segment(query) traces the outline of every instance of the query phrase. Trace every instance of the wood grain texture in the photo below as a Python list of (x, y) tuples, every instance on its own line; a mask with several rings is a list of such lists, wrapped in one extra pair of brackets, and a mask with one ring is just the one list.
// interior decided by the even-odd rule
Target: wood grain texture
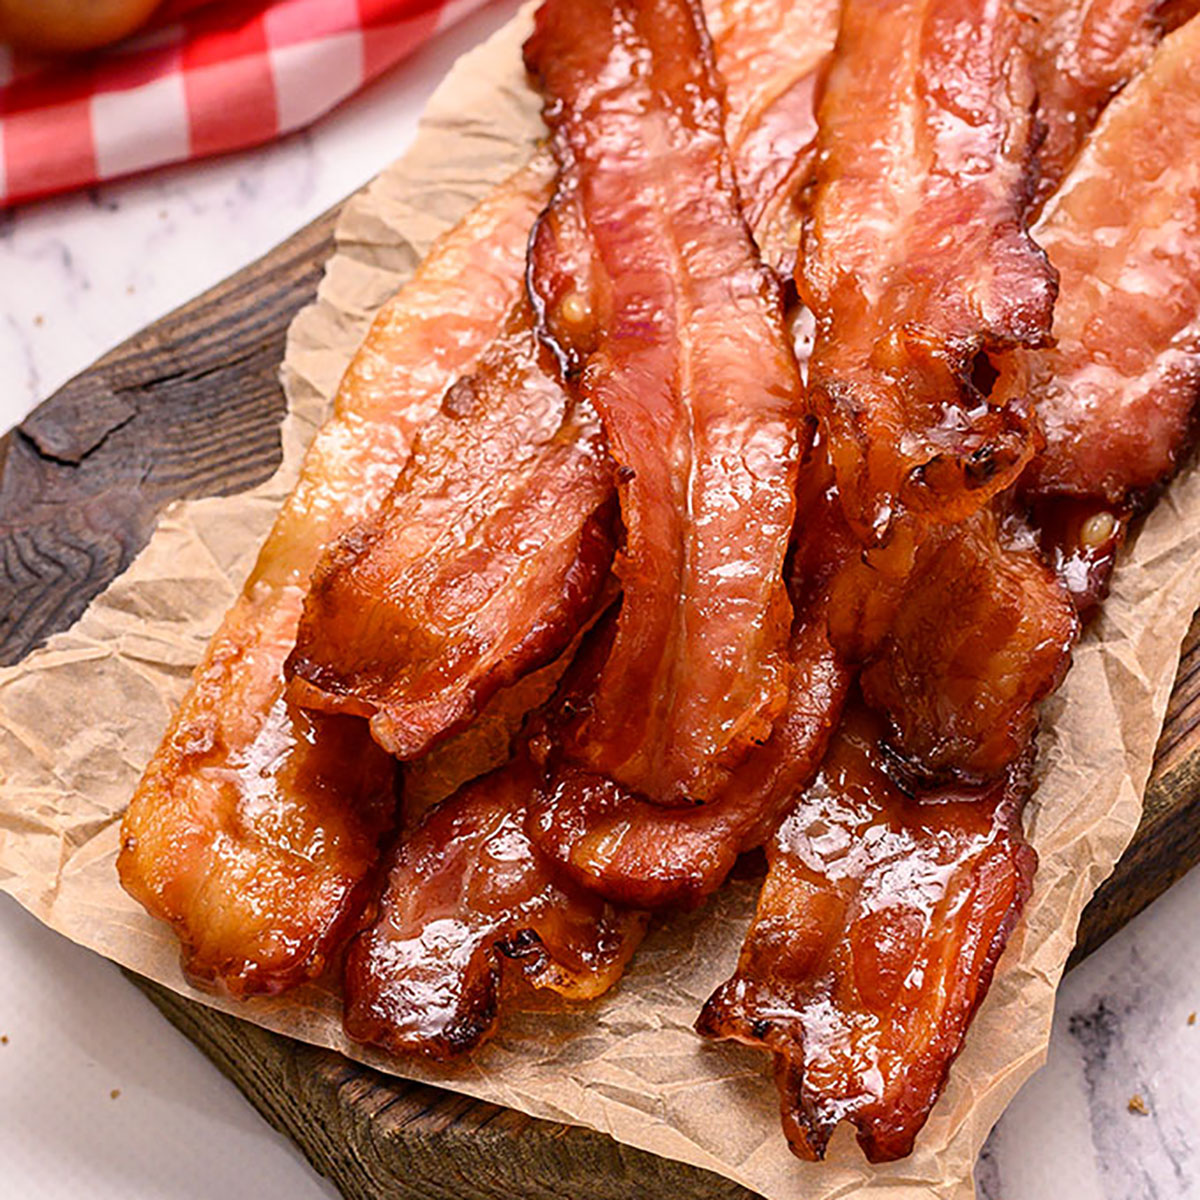
[[(177, 498), (234, 493), (264, 480), (277, 465), (283, 398), (277, 379), (288, 322), (313, 296), (332, 243), (333, 213), (324, 216), (258, 262), (129, 340), (62, 388), (0, 442), (0, 663), (14, 663), (57, 630), (67, 627), (145, 544), (163, 507)], [(146, 980), (136, 980), (163, 1012), (227, 1074), (271, 1123), (294, 1138), (314, 1165), (353, 1200), (628, 1200), (636, 1195), (674, 1200), (752, 1200), (751, 1193), (714, 1175), (620, 1146), (602, 1134), (530, 1118), (420, 1084), (397, 1080), (179, 998)], [(1200, 618), (1187, 638), (1138, 834), (1118, 868), (1085, 911), (1073, 961), (1097, 947), (1200, 859)]]
[(257, 262), (116, 348), (67, 384), (0, 441), (0, 665), (13, 664), (52, 633), (71, 624), (147, 542), (160, 512), (175, 499), (238, 493), (268, 478), (281, 460), (279, 425), (286, 405), (278, 381), (287, 327), (296, 310), (312, 299), (333, 244), (334, 212), (330, 211)]

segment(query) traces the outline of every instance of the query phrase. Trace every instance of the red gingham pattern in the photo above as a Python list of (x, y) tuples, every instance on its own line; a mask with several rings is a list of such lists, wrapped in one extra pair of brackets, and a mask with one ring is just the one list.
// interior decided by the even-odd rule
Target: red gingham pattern
[(65, 60), (31, 59), (0, 45), (0, 208), (165, 164), (256, 145), (309, 124), (484, 0), (168, 0), (150, 28), (127, 41), (90, 55)]

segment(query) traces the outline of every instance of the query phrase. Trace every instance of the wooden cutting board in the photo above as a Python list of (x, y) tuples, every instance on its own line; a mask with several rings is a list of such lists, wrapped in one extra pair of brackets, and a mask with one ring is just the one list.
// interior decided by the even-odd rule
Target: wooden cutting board
[[(278, 426), (286, 405), (277, 379), (288, 323), (312, 299), (331, 249), (335, 213), (329, 213), (238, 274), (136, 335), (71, 381), (0, 441), (0, 665), (14, 663), (53, 633), (70, 625), (148, 540), (160, 511), (175, 499), (235, 493), (266, 479), (280, 460)], [(293, 1137), (309, 1159), (350, 1198), (629, 1200), (635, 1196), (678, 1200), (752, 1200), (752, 1193), (717, 1176), (620, 1145), (601, 1133), (541, 1121), (417, 1083), (398, 1080), (195, 1004), (131, 975), (167, 1016), (225, 1072), (274, 1126)], [(1200, 859), (1200, 616), (1189, 630), (1137, 836), (1114, 873), (1085, 911), (1074, 961), (1092, 951)]]

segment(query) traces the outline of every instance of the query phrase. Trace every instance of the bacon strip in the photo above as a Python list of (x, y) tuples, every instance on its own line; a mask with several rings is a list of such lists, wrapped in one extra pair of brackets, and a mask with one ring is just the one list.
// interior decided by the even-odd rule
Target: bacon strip
[(734, 976), (709, 998), (696, 1024), (700, 1034), (762, 1047), (774, 1055), (785, 1133), (799, 1158), (820, 1159), (838, 1122), (850, 1121), (869, 1160), (884, 1161), (906, 1156), (938, 1095), (1030, 888), (1037, 859), (1022, 837), (1020, 813), (1029, 788), (1028, 759), (982, 790), (952, 789), (911, 799), (890, 779), (878, 749), (882, 729), (864, 708), (849, 710), (819, 775), (768, 846), (769, 873)]
[(1022, 356), (1032, 377), (1036, 408), (1045, 430), (1047, 446), (1021, 483), (1031, 497), (1062, 496), (1098, 499), (1122, 511), (1137, 492), (1157, 487), (1174, 472), (1188, 440), (1200, 383), (1200, 164), (1200, 22), (1191, 21), (1164, 41), (1146, 68), (1106, 110), (1062, 189), (1049, 203), (1034, 232), (1062, 275), (1062, 293), (1055, 313), (1053, 350)]
[(415, 428), (436, 410), (444, 390), (494, 338), (518, 294), (527, 230), (546, 193), (547, 163), (540, 159), (491, 196), (435, 247), (410, 284), (382, 310), (339, 389), (334, 416), (318, 435), (306, 457), (298, 485), (280, 513), (245, 588), (215, 636), (127, 811), (118, 866), (123, 884), (154, 916), (170, 922), (181, 939), (186, 968), (193, 978), (239, 994), (275, 992), (318, 975), (360, 911), (378, 856), (379, 841), (395, 820), (391, 760), (372, 745), (363, 722), (301, 711), (284, 698), (283, 663), (295, 636), (307, 580), (326, 545), (382, 501), (407, 457)]
[(918, 779), (981, 781), (995, 778), (1032, 744), (1040, 701), (1060, 684), (1079, 628), (1075, 608), (1053, 571), (1045, 565), (1029, 530), (1013, 516), (1004, 530), (995, 507), (989, 507), (945, 536), (925, 554), (876, 658), (862, 670), (861, 685), (866, 702), (890, 718), (890, 743)]
[(474, 716), (495, 691), (555, 658), (590, 614), (609, 571), (612, 555), (612, 468), (598, 421), (587, 405), (569, 401), (533, 331), (532, 313), (523, 297), (473, 373), (448, 389), (439, 412), (417, 433), (412, 454), (389, 497), (367, 523), (354, 528), (326, 552), (313, 577), (288, 671), (295, 674), (291, 697), (310, 706), (369, 717), (378, 744), (402, 759), (414, 758)]
[[(667, 808), (647, 802), (610, 781), (572, 769), (559, 770), (530, 805), (527, 830), (534, 843), (573, 878), (615, 902), (645, 908), (697, 903), (722, 885), (739, 854), (762, 844), (798, 793), (814, 775), (838, 719), (853, 674), (829, 642), (827, 630), (828, 582), (852, 546), (821, 447), (817, 446), (802, 470), (804, 485), (797, 518), (798, 542), (792, 565), (790, 589), (796, 613), (789, 647), (792, 669), (787, 706), (770, 739), (740, 764), (712, 803), (684, 808)], [(566, 701), (568, 710), (587, 709), (595, 681), (577, 685)]]
[[(800, 380), (783, 332), (778, 296), (756, 254), (740, 214), (722, 130), (720, 92), (699, 7), (685, 0), (551, 2), (540, 8), (525, 59), (544, 91), (560, 176), (555, 198), (531, 250), (530, 280), (550, 339), (568, 365), (581, 364), (580, 389), (600, 414), (616, 461), (626, 541), (615, 563), (624, 594), (616, 637), (590, 711), (567, 738), (568, 756), (578, 764), (661, 804), (710, 799), (751, 744), (767, 736), (787, 697), (786, 642), (791, 613), (781, 573), (792, 521)], [(592, 246), (587, 262), (562, 240), (554, 217), (563, 206), (577, 208)]]
[(725, 0), (710, 17), (717, 63), (726, 86), (727, 115), (726, 134), (746, 218), (765, 261), (786, 278), (793, 273), (800, 236), (803, 192), (815, 165), (817, 127), (815, 100), (820, 71), (834, 46), (838, 25), (840, 0)]
[(497, 1023), (503, 960), (515, 962), (530, 986), (551, 989), (573, 1000), (597, 997), (617, 980), (640, 940), (646, 923), (641, 915), (617, 910), (595, 895), (560, 878), (523, 835), (524, 807), (535, 785), (536, 768), (522, 755), (512, 763), (469, 785), (432, 810), (395, 852), (378, 922), (351, 943), (344, 968), (345, 1026), (348, 1036), (394, 1053), (415, 1052), (443, 1060), (475, 1048), (493, 1032)]
[(864, 545), (887, 546), (896, 558), (885, 570), (901, 573), (911, 568), (911, 553), (897, 543), (904, 514), (921, 523), (963, 519), (1014, 480), (1035, 448), (1020, 395), (985, 397), (971, 379), (979, 353), (1046, 342), (1055, 292), (1053, 272), (1024, 229), (1036, 141), (1033, 84), (1016, 17), (1006, 0), (845, 0), (838, 39), (819, 110), (819, 166), (797, 284), (818, 325), (808, 381), (814, 403), (829, 431), (831, 456), (849, 521)]
[(1025, 20), (1025, 39), (1033, 65), (1041, 118), (1045, 126), (1045, 136), (1038, 152), (1038, 180), (1033, 209), (1039, 209), (1058, 187), (1105, 105), (1148, 61), (1165, 30), (1188, 19), (1200, 6), (1193, 0), (1013, 0), (1016, 10)]

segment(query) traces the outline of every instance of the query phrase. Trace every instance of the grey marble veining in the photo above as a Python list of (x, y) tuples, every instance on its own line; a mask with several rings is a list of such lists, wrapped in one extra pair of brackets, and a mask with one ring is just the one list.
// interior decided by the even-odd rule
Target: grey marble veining
[(1188, 1020), (1200, 1007), (1200, 873), (1194, 871), (1068, 976), (1060, 989), (1048, 1063), (1024, 1088), (994, 1130), (975, 1174), (980, 1200), (1197, 1200), (1200, 1196), (1200, 1019)]

